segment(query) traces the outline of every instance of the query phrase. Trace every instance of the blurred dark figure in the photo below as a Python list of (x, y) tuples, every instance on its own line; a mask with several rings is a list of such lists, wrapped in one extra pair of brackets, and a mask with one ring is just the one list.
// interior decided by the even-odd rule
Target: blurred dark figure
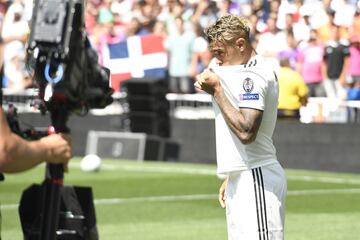
[(346, 41), (342, 41), (340, 33), (341, 27), (334, 25), (331, 31), (331, 40), (327, 42), (325, 46), (323, 68), (323, 73), (325, 77), (324, 84), (325, 89), (327, 97), (336, 98), (346, 99), (346, 92), (345, 88), (347, 71), (350, 53), (349, 48)]

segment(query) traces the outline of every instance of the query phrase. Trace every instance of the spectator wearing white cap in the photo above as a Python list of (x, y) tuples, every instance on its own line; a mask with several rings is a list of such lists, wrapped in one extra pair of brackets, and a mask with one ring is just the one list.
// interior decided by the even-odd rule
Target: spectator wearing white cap
[(285, 31), (279, 30), (276, 26), (277, 18), (277, 14), (273, 12), (269, 16), (267, 21), (267, 25), (268, 29), (263, 33), (261, 33), (259, 37), (258, 42), (256, 49), (257, 53), (265, 57), (266, 61), (268, 61), (275, 70), (279, 70), (280, 64), (279, 66), (278, 54), (282, 51), (287, 49), (287, 40)]
[(312, 10), (310, 6), (302, 6), (299, 11), (300, 17), (300, 18), (297, 22), (293, 24), (293, 31), (296, 41), (300, 43), (300, 47), (305, 42), (307, 42), (310, 38), (310, 34), (311, 28), (310, 19), (312, 14)]

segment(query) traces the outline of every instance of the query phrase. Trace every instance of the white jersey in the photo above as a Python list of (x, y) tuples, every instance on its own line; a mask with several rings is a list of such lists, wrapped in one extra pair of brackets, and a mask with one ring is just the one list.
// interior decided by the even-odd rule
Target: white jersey
[(216, 142), (217, 165), (219, 174), (226, 174), (231, 172), (254, 168), (277, 162), (276, 151), (272, 141), (272, 136), (275, 126), (277, 117), (278, 95), (278, 84), (275, 73), (266, 64), (264, 59), (260, 55), (256, 55), (249, 60), (246, 65), (218, 66), (213, 60), (209, 66), (220, 78), (220, 82), (228, 99), (235, 108), (248, 108), (257, 109), (263, 111), (262, 121), (256, 139), (251, 144), (244, 145), (232, 131), (228, 126), (224, 119), (219, 107), (213, 97), (213, 107), (215, 114)]

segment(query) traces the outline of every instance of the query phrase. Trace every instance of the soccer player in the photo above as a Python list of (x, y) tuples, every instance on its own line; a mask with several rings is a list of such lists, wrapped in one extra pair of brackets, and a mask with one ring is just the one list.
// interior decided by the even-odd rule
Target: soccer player
[(249, 37), (250, 30), (248, 24), (244, 18), (233, 15), (225, 15), (217, 20), (215, 24), (206, 29), (206, 34), (210, 50), (215, 58), (209, 65), (208, 69), (196, 76), (195, 87), (212, 95), (215, 116), (216, 136), (217, 168), (218, 174), (225, 175), (225, 179), (219, 190), (219, 200), (222, 207), (226, 208), (228, 239), (235, 240), (276, 240), (284, 238), (284, 229), (285, 201), (287, 186), (285, 174), (277, 159), (272, 137), (277, 117), (278, 93), (278, 82), (274, 72), (260, 55), (257, 55), (250, 42)]

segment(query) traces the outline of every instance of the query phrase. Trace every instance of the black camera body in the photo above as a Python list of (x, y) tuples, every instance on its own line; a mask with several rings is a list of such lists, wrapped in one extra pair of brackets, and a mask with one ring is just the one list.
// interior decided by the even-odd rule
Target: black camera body
[(68, 110), (82, 113), (86, 113), (88, 109), (95, 108), (104, 108), (113, 101), (112, 96), (113, 90), (109, 85), (110, 71), (98, 64), (98, 57), (96, 51), (90, 47), (90, 43), (86, 35), (84, 20), (84, 0), (36, 0), (33, 13), (31, 29), (28, 45), (28, 60), (30, 67), (34, 69), (35, 81), (39, 88), (39, 95), (43, 102), (42, 106), (47, 110), (51, 110), (60, 104), (67, 106)]
[[(104, 108), (113, 101), (112, 96), (113, 90), (109, 85), (110, 71), (98, 65), (98, 55), (91, 47), (85, 31), (84, 14), (84, 0), (35, 0), (31, 30), (28, 45), (28, 66), (34, 70), (34, 82), (39, 90), (39, 108), (43, 113), (50, 111), (52, 123), (55, 132), (70, 132), (66, 124), (70, 112), (78, 112), (84, 114), (91, 108)], [(23, 192), (19, 209), (20, 217), (24, 235), (24, 239), (50, 240), (75, 239), (98, 240), (98, 235), (91, 188), (68, 187), (63, 185), (64, 173), (63, 165), (47, 163), (44, 183), (40, 185), (34, 185)], [(73, 215), (81, 220), (74, 223)]]

